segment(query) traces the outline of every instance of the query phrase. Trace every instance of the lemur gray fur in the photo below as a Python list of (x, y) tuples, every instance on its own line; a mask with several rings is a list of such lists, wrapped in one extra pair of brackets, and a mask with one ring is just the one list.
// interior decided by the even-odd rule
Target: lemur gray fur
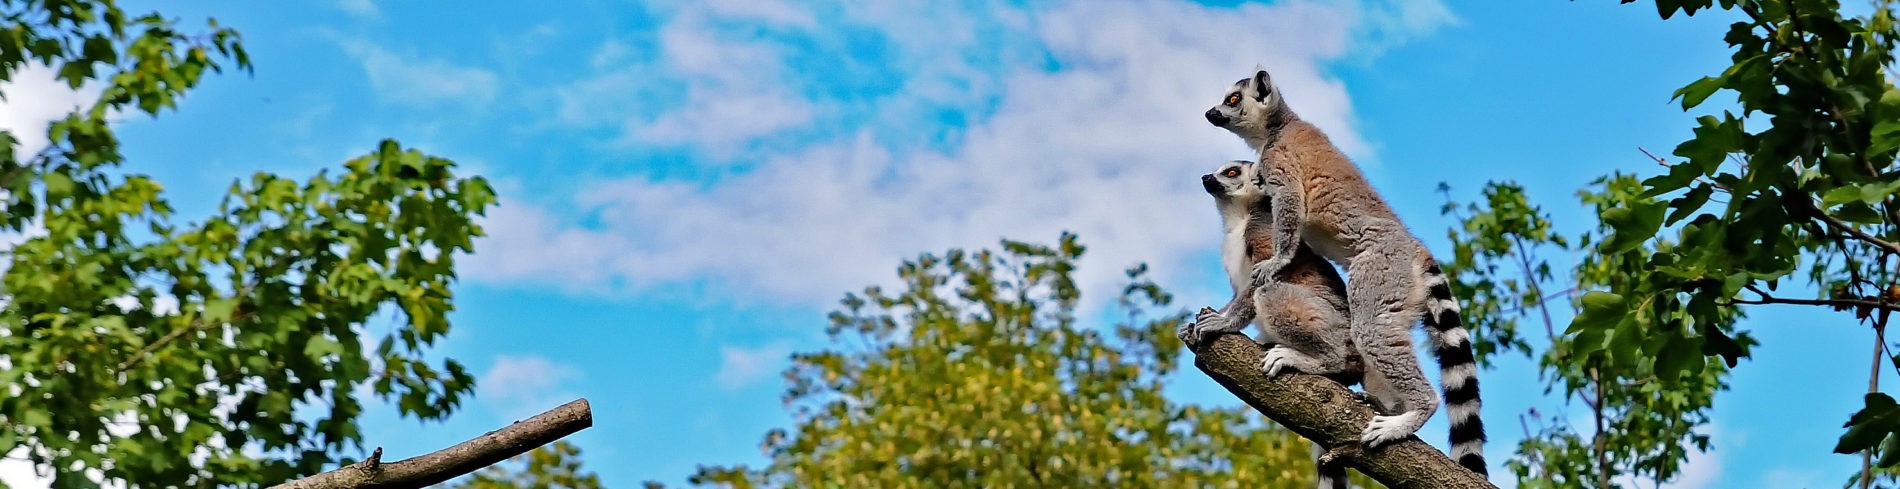
[(1275, 253), (1252, 268), (1252, 284), (1256, 287), (1287, 280), (1293, 255), (1303, 243), (1346, 269), (1349, 318), (1353, 340), (1366, 365), (1365, 386), (1384, 411), (1372, 419), (1361, 438), (1370, 447), (1410, 437), (1436, 411), (1438, 402), (1412, 348), (1410, 326), (1423, 319), (1441, 370), (1441, 380), (1449, 417), (1451, 458), (1480, 475), (1487, 474), (1482, 449), (1484, 434), (1474, 355), (1447, 280), (1435, 259), (1366, 180), (1362, 172), (1315, 126), (1301, 119), (1289, 107), (1265, 70), (1258, 70), (1252, 77), (1237, 81), (1205, 115), (1209, 122), (1241, 137), (1258, 155), (1272, 217), (1270, 229), (1275, 238)]
[[(1359, 384), (1365, 370), (1350, 336), (1345, 285), (1335, 268), (1304, 244), (1298, 247), (1290, 263), (1288, 280), (1254, 288), (1251, 282), (1251, 268), (1275, 251), (1264, 187), (1259, 183), (1257, 163), (1243, 160), (1227, 162), (1201, 178), (1204, 189), (1214, 198), (1223, 223), (1222, 261), (1236, 297), (1219, 311), (1204, 307), (1193, 323), (1182, 327), (1183, 340), (1199, 343), (1213, 333), (1236, 331), (1253, 321), (1258, 327), (1257, 340), (1269, 347), (1261, 368), (1267, 375), (1276, 375), (1289, 368), (1304, 373), (1322, 375), (1348, 386)], [(1319, 457), (1327, 451), (1320, 444), (1313, 443), (1320, 489), (1344, 489), (1347, 483), (1343, 467), (1319, 464)], [(1252, 288), (1252, 294), (1241, 293)]]

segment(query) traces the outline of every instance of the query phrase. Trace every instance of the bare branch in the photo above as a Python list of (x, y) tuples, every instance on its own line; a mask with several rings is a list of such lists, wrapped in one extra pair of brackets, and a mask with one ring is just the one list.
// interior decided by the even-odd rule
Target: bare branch
[(1496, 488), (1482, 477), (1456, 463), (1439, 451), (1414, 436), (1402, 441), (1370, 449), (1360, 449), (1360, 435), (1374, 414), (1371, 408), (1340, 384), (1319, 376), (1294, 373), (1269, 378), (1260, 370), (1265, 350), (1244, 335), (1230, 334), (1221, 335), (1202, 345), (1189, 345), (1196, 354), (1196, 366), (1245, 402), (1276, 422), (1304, 437), (1332, 448), (1327, 454), (1328, 462), (1345, 464), (1394, 489), (1425, 488)]
[(437, 452), (396, 462), (384, 463), (380, 461), (381, 447), (367, 460), (328, 472), (274, 486), (270, 489), (420, 488), (440, 483), (500, 462), (592, 426), (591, 409), (586, 399), (579, 399), (544, 413)]
[(1864, 307), (1879, 310), (1900, 311), (1900, 304), (1870, 301), (1859, 299), (1798, 299), (1775, 297), (1751, 285), (1747, 289), (1761, 296), (1758, 300), (1738, 299), (1731, 299), (1731, 304), (1747, 304), (1751, 305), (1778, 304), (1824, 306), (1839, 308), (1858, 307)]
[[(1659, 165), (1668, 168), (1672, 166), (1666, 160), (1651, 153), (1644, 148), (1638, 145), (1637, 149), (1649, 158), (1653, 160)], [(1732, 193), (1732, 189), (1728, 187), (1715, 182), (1704, 177), (1699, 177), (1694, 178), (1697, 182), (1709, 185), (1714, 188), (1727, 192)]]

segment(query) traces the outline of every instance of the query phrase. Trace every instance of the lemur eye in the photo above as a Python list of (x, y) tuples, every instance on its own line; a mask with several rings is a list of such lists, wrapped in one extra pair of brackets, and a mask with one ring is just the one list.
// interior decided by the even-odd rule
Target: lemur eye
[(1241, 95), (1238, 93), (1231, 93), (1227, 98), (1224, 103), (1224, 105), (1229, 106), (1234, 106), (1238, 104), (1241, 99)]
[(1230, 168), (1223, 171), (1222, 174), (1224, 177), (1231, 178), (1237, 177), (1240, 173), (1240, 170), (1237, 168)]

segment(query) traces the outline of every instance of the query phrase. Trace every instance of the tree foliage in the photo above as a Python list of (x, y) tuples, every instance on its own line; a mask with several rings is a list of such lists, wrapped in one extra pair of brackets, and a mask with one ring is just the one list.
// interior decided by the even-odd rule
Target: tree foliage
[[(1702, 365), (1699, 354), (1655, 358), (1629, 357), (1612, 362), (1600, 336), (1559, 330), (1558, 318), (1634, 318), (1628, 327), (1643, 328), (1665, 321), (1639, 311), (1606, 309), (1596, 296), (1577, 296), (1576, 290), (1629, 287), (1631, 278), (1643, 274), (1640, 261), (1612, 251), (1601, 237), (1613, 231), (1607, 224), (1569, 238), (1556, 231), (1547, 213), (1530, 202), (1521, 186), (1506, 182), (1485, 185), (1481, 201), (1460, 206), (1448, 203), (1444, 211), (1459, 218), (1461, 226), (1450, 231), (1455, 251), (1446, 269), (1484, 352), (1536, 353), (1537, 364), (1548, 391), (1560, 389), (1566, 401), (1577, 400), (1589, 416), (1587, 426), (1571, 426), (1561, 420), (1569, 417), (1532, 411), (1519, 420), (1528, 432), (1506, 466), (1517, 476), (1521, 487), (1610, 487), (1613, 479), (1632, 477), (1664, 482), (1676, 477), (1691, 448), (1707, 449), (1709, 438), (1695, 429), (1708, 422), (1715, 392), (1726, 388), (1727, 367), (1721, 364)], [(1600, 179), (1594, 187), (1580, 193), (1580, 200), (1602, 214), (1614, 203), (1631, 198), (1642, 189), (1634, 178), (1619, 175)], [(1579, 255), (1564, 274), (1556, 274), (1545, 255)], [(1525, 319), (1542, 327), (1535, 348), (1519, 329)], [(1674, 246), (1660, 239), (1629, 251), (1642, 254)], [(1704, 319), (1727, 326), (1735, 320), (1732, 315)], [(1737, 333), (1738, 343), (1754, 344), (1745, 333)]]
[[(387, 141), (366, 155), (302, 181), (262, 173), (232, 185), (215, 214), (187, 223), (175, 218), (158, 181), (121, 170), (122, 155), (107, 116), (136, 111), (154, 116), (173, 105), (209, 71), (251, 68), (236, 32), (211, 21), (205, 32), (187, 32), (157, 13), (131, 17), (111, 0), (14, 0), (1, 2), (6, 30), (0, 34), (0, 78), (9, 79), (30, 63), (53, 67), (68, 85), (100, 85), (99, 99), (49, 126), (49, 148), (20, 159), (11, 133), (0, 156), (0, 231), (23, 240), (6, 251), (0, 319), (0, 454), (26, 458), (52, 478), (54, 487), (87, 487), (106, 480), (138, 487), (201, 485), (256, 486), (318, 471), (364, 441), (355, 419), (364, 407), (361, 392), (396, 402), (402, 413), (428, 419), (446, 416), (472, 387), (472, 377), (453, 361), (430, 363), (421, 358), (426, 347), (447, 333), (455, 254), (468, 252), (480, 229), (473, 221), (495, 198), (483, 179), (456, 177), (451, 163)], [(401, 320), (374, 330), (370, 321), (394, 311)]]
[[(1521, 447), (1512, 467), (1526, 480), (1557, 479), (1572, 485), (1611, 486), (1610, 476), (1625, 474), (1668, 480), (1686, 456), (1685, 443), (1706, 450), (1708, 441), (1693, 428), (1707, 422), (1714, 395), (1756, 342), (1736, 322), (1750, 306), (1774, 304), (1803, 306), (1847, 315), (1876, 331), (1875, 368), (1900, 367), (1881, 337), (1889, 314), (1900, 307), (1900, 210), (1893, 201), (1900, 190), (1900, 90), (1894, 86), (1894, 3), (1880, 0), (1864, 17), (1845, 16), (1833, 0), (1655, 0), (1662, 19), (1719, 8), (1738, 16), (1723, 38), (1734, 51), (1728, 69), (1691, 82), (1673, 94), (1685, 111), (1709, 106), (1717, 93), (1735, 97), (1730, 109), (1698, 117), (1692, 138), (1676, 146), (1662, 174), (1640, 180), (1620, 173), (1604, 177), (1579, 194), (1601, 217), (1596, 229), (1567, 242), (1546, 239), (1542, 217), (1513, 184), (1492, 184), (1455, 234), (1463, 290), (1479, 308), (1497, 312), (1546, 307), (1532, 285), (1553, 279), (1545, 264), (1532, 258), (1540, 247), (1582, 253), (1570, 275), (1579, 294), (1567, 302), (1576, 312), (1560, 335), (1553, 326), (1539, 364), (1548, 380), (1595, 411), (1598, 426), (1546, 428)], [(1852, 418), (1837, 452), (1878, 451), (1881, 466), (1900, 462), (1900, 411), (1886, 394), (1869, 393), (1866, 409)], [(1497, 349), (1526, 350), (1514, 320), (1478, 324)], [(1818, 289), (1818, 298), (1795, 297), (1783, 289), (1799, 278)]]
[(898, 271), (904, 287), (892, 292), (875, 286), (846, 296), (828, 327), (834, 349), (795, 355), (785, 400), (793, 409), (796, 427), (770, 432), (763, 443), (772, 460), (765, 468), (708, 467), (691, 478), (695, 484), (734, 487), (1311, 487), (1313, 470), (1306, 441), (1243, 408), (1184, 405), (1170, 400), (1162, 393), (1166, 378), (1178, 369), (1182, 346), (1172, 332), (1187, 317), (1183, 311), (1149, 319), (1144, 311), (1168, 305), (1172, 297), (1144, 277), (1145, 267), (1132, 268), (1120, 303), (1126, 320), (1107, 328), (1086, 327), (1077, 316), (1080, 294), (1071, 276), (1083, 248), (1072, 235), (1064, 235), (1054, 247), (1005, 240), (1001, 252), (954, 250), (905, 262)]

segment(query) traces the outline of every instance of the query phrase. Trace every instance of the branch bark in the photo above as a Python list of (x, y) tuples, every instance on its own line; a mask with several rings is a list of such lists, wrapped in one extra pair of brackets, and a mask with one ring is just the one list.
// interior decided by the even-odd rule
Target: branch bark
[(587, 399), (578, 399), (554, 409), (445, 449), (425, 455), (391, 463), (380, 463), (381, 447), (367, 460), (328, 472), (274, 486), (270, 489), (420, 488), (440, 483), (500, 462), (592, 426), (591, 410)]
[(1188, 345), (1196, 355), (1195, 365), (1242, 400), (1273, 420), (1300, 435), (1332, 449), (1328, 454), (1331, 463), (1340, 463), (1355, 469), (1392, 489), (1429, 488), (1496, 488), (1491, 483), (1457, 464), (1441, 452), (1414, 436), (1402, 441), (1366, 450), (1358, 439), (1374, 413), (1347, 388), (1320, 376), (1301, 374), (1284, 374), (1270, 379), (1260, 370), (1265, 350), (1244, 335), (1230, 333), (1217, 337), (1203, 345)]

